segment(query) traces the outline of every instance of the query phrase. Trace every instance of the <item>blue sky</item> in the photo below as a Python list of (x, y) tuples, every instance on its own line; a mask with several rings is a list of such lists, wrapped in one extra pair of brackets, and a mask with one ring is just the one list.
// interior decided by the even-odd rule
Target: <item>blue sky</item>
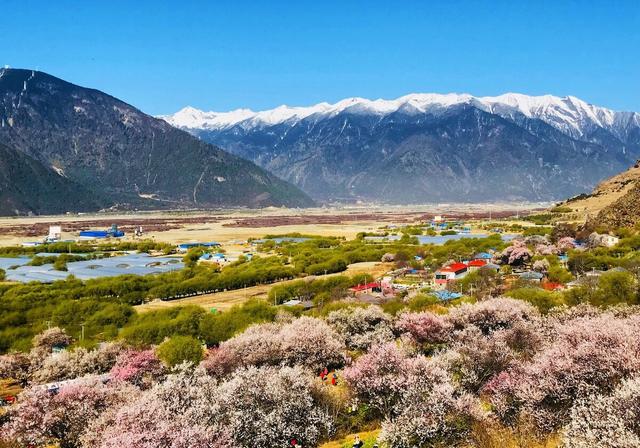
[(411, 92), (462, 93), (493, 95), (511, 91), (532, 94), (573, 95), (613, 109), (640, 111), (640, 1), (420, 1), (227, 1), (65, 1), (0, 0), (1, 22), (0, 64), (15, 67), (36, 68), (81, 85), (98, 88), (153, 114), (171, 113), (188, 104), (208, 111), (249, 107), (259, 111), (282, 104), (306, 105), (324, 101), (334, 102), (345, 97), (394, 98)]

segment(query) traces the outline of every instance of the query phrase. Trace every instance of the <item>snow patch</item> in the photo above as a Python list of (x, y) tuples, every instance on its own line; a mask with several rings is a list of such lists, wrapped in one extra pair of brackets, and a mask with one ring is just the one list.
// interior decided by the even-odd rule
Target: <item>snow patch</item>
[(55, 166), (56, 165), (52, 165), (51, 167), (58, 175), (63, 177), (67, 177), (63, 169)]
[(157, 194), (152, 194), (138, 193), (138, 196), (141, 198), (148, 199), (152, 199), (157, 200)]

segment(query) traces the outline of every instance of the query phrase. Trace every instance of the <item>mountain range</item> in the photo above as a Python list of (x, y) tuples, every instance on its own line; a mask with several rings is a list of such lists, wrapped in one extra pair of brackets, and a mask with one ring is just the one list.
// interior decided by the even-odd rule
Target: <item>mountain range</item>
[(511, 93), (494, 97), (476, 97), (465, 94), (412, 94), (393, 100), (345, 99), (334, 104), (322, 103), (308, 107), (282, 107), (260, 112), (243, 109), (228, 112), (206, 112), (187, 107), (172, 115), (161, 117), (174, 126), (249, 160), (296, 185), (314, 198), (321, 200), (363, 200), (396, 203), (425, 203), (449, 201), (487, 201), (500, 200), (547, 201), (561, 199), (591, 190), (601, 180), (625, 169), (640, 156), (640, 114), (633, 112), (617, 112), (587, 103), (575, 97), (533, 96)]
[(314, 202), (296, 187), (248, 161), (224, 151), (100, 91), (78, 86), (39, 71), (0, 68), (0, 185), (0, 214), (54, 213), (112, 208), (202, 208), (240, 206), (309, 206)]

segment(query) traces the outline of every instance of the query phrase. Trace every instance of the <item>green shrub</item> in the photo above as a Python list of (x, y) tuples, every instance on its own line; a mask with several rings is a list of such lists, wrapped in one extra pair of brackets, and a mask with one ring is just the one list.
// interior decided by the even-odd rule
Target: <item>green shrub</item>
[(174, 336), (161, 344), (156, 350), (158, 356), (168, 367), (173, 367), (184, 362), (189, 362), (194, 365), (198, 365), (202, 359), (203, 355), (203, 349), (201, 343), (195, 338), (188, 336)]
[(275, 319), (277, 312), (277, 308), (268, 304), (264, 300), (253, 299), (241, 305), (237, 305), (226, 311), (215, 314), (209, 314), (206, 318), (201, 320), (198, 325), (198, 333), (208, 346), (215, 346), (241, 332), (249, 326), (255, 323), (271, 322)]
[(545, 290), (540, 288), (530, 287), (523, 287), (525, 288), (520, 288), (509, 291), (506, 295), (515, 299), (522, 300), (528, 302), (537, 308), (542, 313), (548, 313), (553, 308), (564, 304), (564, 299), (562, 294)]
[(431, 294), (419, 294), (408, 300), (407, 307), (412, 311), (416, 312), (423, 311), (429, 308), (433, 305), (439, 302), (435, 296)]
[(144, 346), (161, 343), (164, 339), (175, 335), (196, 337), (200, 336), (200, 331), (203, 320), (212, 319), (214, 316), (206, 312), (203, 308), (193, 305), (188, 306), (175, 307), (138, 314), (124, 327), (121, 333), (121, 337), (133, 345)]
[(588, 303), (595, 306), (606, 307), (622, 304), (636, 305), (639, 301), (637, 284), (634, 275), (629, 272), (610, 271), (604, 273), (598, 278), (593, 278), (586, 282), (580, 287), (569, 290), (565, 292), (565, 300), (570, 305), (576, 305), (582, 303)]
[(559, 265), (552, 265), (549, 269), (547, 275), (549, 281), (564, 284), (570, 282), (573, 278), (572, 274), (568, 270), (564, 268)]
[(565, 206), (556, 206), (549, 210), (553, 213), (561, 213), (559, 214), (569, 213), (573, 212), (573, 209), (571, 207)]

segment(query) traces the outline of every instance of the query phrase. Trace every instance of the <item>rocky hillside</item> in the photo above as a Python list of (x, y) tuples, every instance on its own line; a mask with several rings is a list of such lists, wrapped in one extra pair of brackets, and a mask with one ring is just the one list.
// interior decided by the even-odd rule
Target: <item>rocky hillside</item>
[(640, 154), (640, 114), (616, 112), (588, 104), (576, 98), (536, 97), (514, 94), (481, 98), (464, 95), (415, 94), (389, 101), (352, 98), (333, 104), (322, 103), (311, 107), (293, 108), (284, 106), (270, 111), (254, 112), (244, 109), (226, 113), (204, 112), (189, 108), (164, 118), (171, 123), (256, 163), (297, 185), (312, 196), (321, 199), (361, 199), (400, 203), (503, 200), (556, 200), (591, 190), (599, 181), (628, 167)]
[(603, 181), (589, 194), (581, 194), (566, 201), (560, 205), (573, 209), (573, 218), (589, 222), (592, 226), (604, 225), (611, 228), (633, 226), (640, 222), (640, 159), (629, 169)]
[(607, 186), (599, 186), (595, 193), (597, 195), (599, 191), (604, 193), (600, 198), (607, 198), (609, 203), (600, 210), (597, 215), (595, 221), (596, 223), (606, 225), (612, 228), (623, 227), (632, 227), (640, 223), (640, 159), (631, 169), (611, 179), (606, 184), (611, 188), (608, 196), (603, 190)]
[(611, 228), (628, 227), (633, 227), (640, 223), (640, 182), (635, 182), (632, 188), (624, 195), (611, 204), (606, 207), (597, 215), (596, 222), (603, 224)]
[(92, 192), (84, 206), (94, 206), (93, 196), (105, 197), (107, 206), (155, 208), (246, 206), (256, 207), (273, 205), (306, 206), (312, 204), (311, 199), (295, 187), (249, 162), (202, 141), (102, 92), (77, 86), (41, 72), (17, 69), (0, 69), (0, 142), (40, 162), (45, 168), (70, 181)]
[(629, 193), (636, 184), (640, 182), (640, 164), (637, 163), (626, 171), (601, 181), (591, 193), (578, 195), (566, 201), (564, 205), (571, 207), (575, 211), (593, 217), (597, 215), (600, 211), (614, 203)]
[(49, 169), (36, 160), (4, 145), (0, 144), (0, 215), (51, 214), (57, 214), (69, 211), (84, 211), (97, 209), (105, 205), (106, 201), (90, 191)]

